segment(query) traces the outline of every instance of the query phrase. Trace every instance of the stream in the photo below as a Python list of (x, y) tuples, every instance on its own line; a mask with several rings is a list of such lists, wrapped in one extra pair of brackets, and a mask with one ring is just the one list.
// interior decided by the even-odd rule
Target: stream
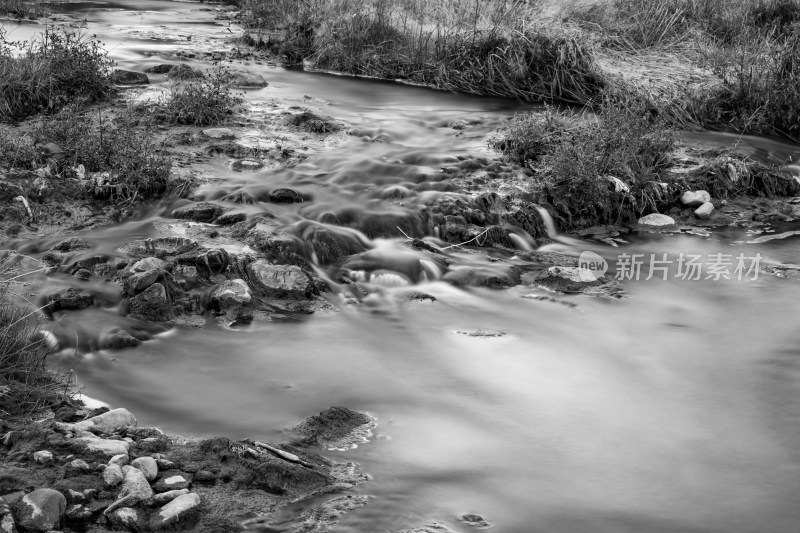
[[(333, 405), (371, 412), (379, 423), (371, 440), (349, 450), (320, 452), (336, 460), (357, 462), (374, 478), (351, 492), (370, 496), (370, 504), (345, 516), (332, 531), (352, 533), (392, 532), (438, 523), (457, 533), (476, 531), (458, 518), (467, 513), (481, 514), (497, 532), (600, 533), (796, 533), (800, 527), (800, 331), (793, 322), (800, 298), (798, 281), (751, 271), (744, 279), (680, 279), (672, 263), (668, 278), (622, 280), (624, 299), (554, 294), (527, 284), (501, 290), (456, 287), (428, 274), (411, 280), (414, 289), (435, 297), (436, 301), (406, 302), (407, 287), (388, 287), (357, 304), (298, 320), (256, 321), (245, 327), (175, 328), (138, 347), (117, 352), (95, 351), (69, 361), (88, 396), (131, 410), (142, 424), (185, 436), (224, 436), (278, 442), (288, 439), (288, 427)], [(197, 194), (215, 200), (233, 192), (289, 186), (313, 198), (310, 202), (268, 208), (283, 225), (315, 219), (344, 206), (376, 213), (400, 212), (439, 194), (432, 179), (441, 166), (464, 157), (492, 157), (485, 137), (525, 107), (513, 101), (451, 94), (392, 83), (292, 70), (251, 62), (244, 65), (269, 81), (269, 87), (245, 92), (254, 117), (273, 101), (307, 107), (346, 123), (355, 132), (332, 146), (310, 149), (307, 159), (293, 167), (235, 173), (222, 157), (199, 162), (197, 168), (214, 177)], [(159, 63), (180, 61), (179, 52), (224, 49), (231, 34), (228, 21), (216, 21), (208, 3), (122, 0), (109, 2), (71, 2), (56, 9), (84, 22), (84, 32), (98, 36), (120, 68), (141, 71)], [(592, 249), (620, 271), (619, 254), (683, 254), (758, 257), (762, 265), (798, 262), (800, 224), (763, 230), (724, 229), (701, 235), (632, 234), (620, 248), (574, 241), (556, 246), (574, 255)], [(159, 205), (131, 221), (79, 234), (99, 252), (110, 252), (131, 239), (151, 237), (174, 205)], [(683, 141), (721, 147), (737, 143), (744, 152), (766, 161), (785, 162), (799, 148), (777, 140), (717, 133), (691, 133)], [(447, 250), (453, 264), (488, 269), (527, 262), (522, 257), (480, 252), (464, 247)], [(93, 308), (69, 314), (74, 331), (100, 329), (120, 319), (113, 309)], [(371, 242), (389, 268), (409, 259), (400, 239), (376, 239)], [(7, 22), (7, 40), (29, 39), (44, 26)], [(307, 502), (290, 506), (274, 531), (288, 531)], [(385, 201), (398, 187), (410, 191), (403, 202)], [(457, 120), (471, 125), (457, 134), (449, 125)], [(197, 60), (191, 64), (207, 69), (211, 63)], [(247, 209), (268, 209), (258, 202)]]

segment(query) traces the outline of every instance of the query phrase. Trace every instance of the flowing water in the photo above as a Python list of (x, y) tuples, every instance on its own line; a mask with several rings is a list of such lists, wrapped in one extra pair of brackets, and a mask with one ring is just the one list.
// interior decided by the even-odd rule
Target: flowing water
[[(669, 278), (623, 282), (626, 298), (555, 297), (528, 285), (502, 290), (456, 288), (436, 278), (434, 265), (408, 276), (418, 290), (438, 300), (407, 303), (403, 287), (380, 290), (360, 303), (298, 321), (256, 322), (245, 328), (174, 329), (133, 350), (90, 353), (70, 361), (89, 395), (133, 411), (142, 425), (157, 425), (171, 433), (282, 441), (288, 427), (335, 404), (374, 413), (379, 424), (372, 439), (352, 450), (324, 452), (337, 459), (359, 462), (374, 478), (352, 492), (372, 496), (369, 505), (344, 517), (335, 532), (389, 532), (438, 522), (459, 533), (474, 530), (457, 518), (466, 513), (481, 513), (500, 532), (597, 533), (638, 532), (790, 533), (800, 530), (800, 335), (795, 323), (800, 286), (795, 280), (752, 273), (743, 280), (684, 280), (676, 277), (674, 263)], [(209, 198), (288, 185), (314, 198), (312, 202), (270, 211), (284, 225), (322, 218), (323, 212), (345, 206), (377, 213), (401, 212), (405, 207), (381, 200), (399, 187), (408, 192), (407, 207), (441, 193), (431, 184), (438, 169), (462, 156), (488, 155), (484, 136), (521, 108), (516, 102), (454, 95), (394, 84), (250, 65), (270, 82), (270, 87), (246, 93), (254, 113), (272, 100), (308, 105), (347, 123), (357, 132), (333, 148), (312, 150), (309, 159), (291, 169), (234, 174), (221, 159), (202, 163), (218, 179), (199, 192)], [(87, 19), (85, 31), (98, 35), (122, 68), (140, 69), (175, 58), (176, 50), (214, 50), (230, 32), (201, 4), (152, 0), (148, 2), (72, 2), (65, 7), (71, 15)], [(799, 226), (786, 226), (759, 233), (732, 229), (706, 235), (634, 236), (620, 249), (586, 243), (563, 246), (573, 254), (592, 249), (614, 264), (619, 253), (761, 256), (762, 263), (793, 263), (800, 248)], [(154, 234), (154, 225), (172, 206), (160, 206), (135, 220), (84, 234), (97, 251), (111, 252), (125, 241)], [(784, 162), (798, 148), (774, 140), (715, 134), (691, 134), (686, 142), (725, 146), (738, 141), (744, 151), (766, 160)], [(112, 304), (119, 296), (109, 287), (96, 288), (107, 292), (111, 306), (65, 315), (61, 329), (86, 333), (122, 321)], [(510, 264), (533, 267), (523, 256), (474, 254), (464, 247), (447, 250), (454, 264), (500, 270)], [(398, 240), (373, 240), (373, 255), (397, 272), (420, 259)], [(9, 39), (27, 38), (41, 27), (8, 24)], [(305, 504), (297, 504), (284, 514), (286, 531)], [(459, 119), (472, 125), (459, 136), (446, 125)], [(52, 242), (24, 243), (30, 250), (45, 250)], [(495, 336), (464, 335), (482, 329)]]

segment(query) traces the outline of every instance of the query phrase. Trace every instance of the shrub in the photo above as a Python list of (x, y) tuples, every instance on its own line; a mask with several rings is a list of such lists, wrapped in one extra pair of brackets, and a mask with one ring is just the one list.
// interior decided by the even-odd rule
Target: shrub
[(50, 112), (55, 111), (76, 100), (93, 101), (106, 97), (113, 91), (110, 76), (111, 62), (99, 42), (71, 31), (47, 28), (42, 36), (31, 43), (9, 43), (0, 33), (0, 119), (18, 120), (43, 111)]
[(227, 120), (237, 107), (242, 103), (243, 99), (232, 92), (231, 87), (231, 73), (229, 69), (222, 67), (216, 67), (199, 78), (174, 82), (171, 86), (169, 95), (150, 111), (159, 120), (164, 122), (198, 126), (217, 125)]
[(31, 1), (27, 0), (0, 0), (0, 14), (12, 16), (21, 19), (34, 19), (42, 17), (48, 14), (48, 4), (38, 0)]

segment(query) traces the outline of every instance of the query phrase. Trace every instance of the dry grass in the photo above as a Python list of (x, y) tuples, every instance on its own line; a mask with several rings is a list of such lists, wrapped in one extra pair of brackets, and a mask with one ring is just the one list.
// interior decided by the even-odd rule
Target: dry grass
[(14, 267), (16, 254), (5, 252), (0, 260), (0, 417), (7, 421), (27, 419), (71, 396), (73, 389), (69, 376), (49, 370), (46, 361), (49, 346), (40, 332), (42, 318), (38, 310), (29, 304), (21, 294), (20, 272)]

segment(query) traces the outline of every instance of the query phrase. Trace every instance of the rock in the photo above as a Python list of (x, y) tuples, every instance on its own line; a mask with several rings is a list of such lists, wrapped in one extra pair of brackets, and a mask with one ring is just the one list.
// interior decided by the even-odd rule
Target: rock
[(65, 465), (65, 477), (72, 477), (90, 472), (92, 468), (87, 462), (81, 459), (76, 459)]
[(242, 212), (237, 212), (233, 212), (225, 213), (219, 216), (215, 221), (216, 224), (223, 225), (232, 225), (243, 221), (247, 219), (247, 214)]
[(168, 78), (172, 80), (190, 80), (203, 78), (204, 74), (200, 71), (185, 64), (178, 64), (180, 65), (175, 65), (170, 68), (167, 73)]
[(257, 289), (262, 291), (273, 297), (280, 298), (307, 298), (316, 292), (315, 288), (309, 276), (299, 267), (292, 265), (273, 265), (264, 260), (258, 260), (250, 264), (247, 268), (251, 281)]
[(696, 191), (688, 191), (684, 192), (681, 198), (681, 203), (686, 207), (698, 207), (703, 204), (711, 201), (711, 196), (707, 191), (703, 190)]
[(136, 505), (141, 502), (153, 497), (153, 490), (142, 471), (131, 466), (125, 466), (123, 469), (124, 478), (118, 500), (109, 506), (104, 513), (107, 515), (119, 508)]
[(67, 499), (68, 503), (82, 503), (87, 499), (83, 492), (80, 492), (69, 488), (66, 492), (65, 496)]
[(215, 484), (217, 479), (217, 475), (212, 472), (208, 470), (201, 470), (194, 474), (193, 481), (195, 483)]
[(116, 455), (110, 459), (109, 458), (108, 464), (111, 465), (115, 464), (121, 467), (127, 465), (129, 461), (129, 454), (119, 454), (121, 455)]
[(129, 426), (137, 426), (137, 421), (133, 414), (125, 408), (117, 408), (103, 413), (80, 422), (73, 424), (74, 428), (95, 432), (111, 433), (117, 430), (123, 429)]
[(97, 452), (109, 457), (128, 453), (129, 443), (120, 440), (104, 439), (97, 437), (84, 437), (76, 439), (75, 441), (83, 445), (90, 451)]
[(488, 522), (480, 515), (472, 513), (468, 513), (461, 516), (460, 520), (469, 526), (481, 529), (488, 529), (492, 525)]
[(94, 296), (89, 292), (72, 288), (66, 288), (44, 295), (44, 299), (46, 303), (46, 308), (51, 312), (56, 312), (66, 310), (79, 310), (90, 306), (94, 304)]
[(5, 514), (0, 521), (0, 532), (5, 533), (17, 533), (15, 522), (13, 516), (10, 514)]
[(125, 282), (125, 288), (127, 294), (135, 295), (144, 290), (152, 285), (159, 279), (160, 272), (154, 269), (146, 272), (134, 272)]
[(34, 452), (33, 457), (34, 461), (38, 464), (49, 465), (53, 463), (55, 459), (53, 453), (49, 451), (45, 450)]
[(66, 520), (74, 527), (76, 525), (85, 525), (92, 521), (93, 515), (93, 511), (86, 506), (81, 504), (76, 504), (67, 509), (65, 516)]
[(106, 486), (110, 487), (114, 487), (123, 482), (124, 476), (121, 469), (121, 466), (117, 464), (110, 464), (106, 466), (103, 472), (103, 479)]
[(642, 217), (637, 221), (641, 225), (659, 227), (673, 225), (675, 224), (675, 220), (672, 218), (666, 215), (655, 213), (653, 213)]
[(142, 471), (148, 481), (152, 482), (158, 477), (158, 467), (156, 461), (151, 457), (140, 457), (133, 460), (130, 465)]
[(231, 140), (236, 138), (236, 136), (231, 129), (227, 128), (211, 128), (205, 129), (202, 133), (207, 137), (212, 139), (223, 140)]
[(133, 272), (148, 272), (154, 270), (159, 271), (165, 268), (166, 264), (163, 260), (155, 257), (147, 257), (137, 261), (132, 267)]
[(150, 525), (151, 529), (156, 532), (171, 530), (185, 530), (194, 526), (199, 518), (201, 500), (199, 495), (191, 493), (189, 494), (180, 495), (165, 505), (151, 518)]
[(534, 275), (533, 280), (535, 284), (557, 292), (597, 296), (620, 297), (621, 289), (615, 280), (605, 277), (587, 276), (583, 269), (576, 267), (569, 267), (553, 266)]
[(132, 336), (131, 333), (121, 328), (114, 328), (101, 337), (100, 347), (103, 349), (117, 350), (129, 347), (134, 347), (139, 345), (143, 342), (137, 338)]
[(172, 307), (169, 301), (165, 287), (160, 283), (155, 283), (140, 293), (129, 300), (129, 311), (133, 314), (150, 321), (164, 321), (169, 320), (172, 316)]
[(76, 237), (72, 237), (61, 242), (51, 248), (56, 251), (65, 252), (71, 252), (77, 250), (86, 249), (91, 248), (91, 244), (84, 239)]
[(179, 490), (173, 490), (158, 494), (153, 496), (153, 502), (157, 505), (164, 505), (169, 502), (182, 495), (189, 494), (189, 489), (181, 489)]
[(152, 256), (159, 258), (183, 254), (196, 248), (198, 245), (196, 241), (183, 237), (170, 237), (168, 238), (144, 239), (131, 241), (120, 247), (118, 251), (126, 255), (133, 257), (145, 258)]
[(153, 485), (153, 488), (156, 492), (161, 493), (176, 490), (187, 489), (191, 487), (191, 482), (187, 480), (181, 475), (170, 475), (172, 476), (165, 477), (161, 479)]
[(279, 188), (269, 192), (269, 201), (275, 203), (299, 203), (304, 201), (304, 197), (295, 190), (287, 188)]
[(160, 64), (148, 68), (144, 71), (147, 73), (160, 74), (166, 74), (170, 72), (175, 66), (170, 64)]
[(191, 204), (175, 210), (173, 211), (172, 216), (179, 219), (187, 219), (199, 222), (211, 222), (223, 212), (223, 208), (217, 204), (210, 202), (198, 202), (200, 203)]
[(22, 498), (17, 509), (17, 521), (22, 528), (40, 532), (45, 532), (57, 529), (65, 512), (67, 503), (64, 495), (54, 489), (45, 488), (35, 490)]
[(694, 211), (694, 215), (698, 218), (702, 220), (706, 220), (710, 218), (715, 209), (714, 205), (710, 202), (706, 202), (701, 205)]
[(305, 443), (316, 443), (328, 449), (346, 449), (353, 448), (359, 443), (366, 442), (376, 424), (373, 417), (365, 413), (354, 411), (344, 407), (332, 407), (317, 415), (308, 418), (292, 429), (305, 437)]
[(261, 75), (247, 71), (235, 71), (231, 73), (232, 87), (241, 89), (252, 88), (262, 88), (268, 86), (268, 82)]
[(120, 85), (140, 85), (149, 84), (149, 77), (144, 73), (119, 69), (115, 69), (111, 76), (112, 83)]
[(113, 526), (125, 530), (137, 532), (145, 530), (143, 515), (137, 510), (130, 507), (121, 507), (106, 515)]
[(249, 288), (245, 281), (241, 279), (232, 279), (224, 282), (212, 292), (211, 298), (213, 306), (221, 311), (226, 312), (252, 303), (252, 296)]

